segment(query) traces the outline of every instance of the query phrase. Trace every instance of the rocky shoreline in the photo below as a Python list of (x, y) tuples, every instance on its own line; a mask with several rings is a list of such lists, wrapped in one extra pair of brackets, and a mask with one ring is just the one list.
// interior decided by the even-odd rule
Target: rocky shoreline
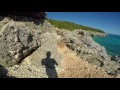
[[(59, 51), (58, 52), (57, 46), (58, 42), (62, 42), (80, 58), (97, 67), (97, 68), (101, 68), (105, 70), (108, 74), (116, 77), (119, 73), (119, 69), (120, 65), (119, 63), (111, 60), (103, 46), (101, 46), (94, 41), (91, 36), (106, 36), (106, 34), (104, 33), (99, 33), (89, 32), (82, 30), (78, 30), (70, 31), (53, 27), (51, 24), (46, 21), (43, 24), (43, 26), (34, 24), (34, 22), (16, 21), (12, 20), (8, 18), (4, 18), (0, 23), (0, 66), (0, 72), (4, 70), (2, 69), (1, 71), (1, 67), (4, 67), (5, 67), (8, 74), (6, 75), (17, 77), (41, 77), (43, 78), (48, 76), (45, 73), (45, 69), (41, 63), (41, 60), (45, 58), (46, 56), (46, 52), (49, 51), (51, 52), (51, 57), (55, 59), (58, 65), (57, 67), (56, 65), (56, 72), (59, 72), (62, 68), (62, 63), (63, 57)], [(4, 76), (1, 73), (2, 77)]]
[(111, 58), (107, 53), (106, 49), (102, 46), (95, 42), (92, 38), (93, 36), (102, 37), (108, 35), (104, 33), (94, 32), (88, 32), (83, 30), (79, 30), (69, 31), (62, 29), (64, 30), (59, 30), (57, 27), (56, 30), (60, 36), (61, 35), (63, 37), (63, 41), (67, 46), (69, 48), (72, 50), (81, 58), (92, 64), (98, 66), (96, 67), (100, 67), (106, 70), (106, 71), (109, 75), (116, 76), (119, 74), (119, 70), (118, 70), (120, 66), (120, 64), (119, 63), (112, 60), (111, 59)]

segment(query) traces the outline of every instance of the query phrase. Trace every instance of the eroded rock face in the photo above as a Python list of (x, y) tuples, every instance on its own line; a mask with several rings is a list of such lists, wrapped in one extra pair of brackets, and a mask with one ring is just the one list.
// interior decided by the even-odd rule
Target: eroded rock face
[[(30, 54), (40, 46), (40, 41), (36, 41), (38, 40), (34, 37), (36, 37), (38, 33), (36, 29), (36, 31), (34, 34), (32, 31), (33, 29), (29, 27), (26, 26), (25, 23), (19, 22), (15, 22), (11, 20), (12, 21), (7, 22), (6, 20), (6, 23), (3, 25), (2, 26), (0, 32), (0, 44), (1, 42), (0, 47), (0, 65), (5, 66), (11, 66), (16, 64), (22, 60), (23, 59)], [(3, 24), (3, 22), (0, 23), (1, 24)]]
[[(62, 56), (58, 50), (57, 48), (58, 38), (57, 34), (53, 29), (49, 23), (45, 22), (44, 22), (42, 26), (41, 25), (37, 25), (32, 22), (16, 21), (15, 21), (12, 19), (6, 18), (0, 22), (0, 44), (0, 65), (7, 68), (7, 74), (8, 72), (9, 76), (22, 77), (43, 77), (48, 77), (52, 76), (53, 77), (57, 75), (55, 75), (55, 71), (57, 72), (61, 67)], [(54, 65), (52, 63), (54, 60), (56, 63), (56, 67), (51, 68), (53, 69), (46, 70), (46, 65), (47, 64), (43, 65), (42, 60), (49, 60), (50, 57), (51, 61), (51, 64), (47, 63), (49, 67), (50, 66)], [(50, 52), (51, 54), (49, 58), (46, 56), (47, 52)], [(49, 70), (53, 72), (54, 73), (49, 72)], [(48, 73), (48, 75), (45, 74)], [(2, 75), (1, 77), (4, 75), (0, 74)]]
[(88, 61), (88, 62), (97, 66), (100, 67), (104, 68), (107, 72), (112, 72), (117, 70), (118, 66), (115, 62), (112, 62), (105, 49), (103, 46), (101, 46), (94, 41), (91, 37), (91, 33), (90, 35), (88, 32), (81, 30), (77, 30), (70, 32), (71, 31), (61, 30), (63, 31), (59, 30), (61, 31), (57, 31), (60, 32), (61, 36), (63, 37), (63, 41), (67, 46), (68, 47), (75, 52), (78, 56), (84, 60)]
[(14, 76), (20, 78), (55, 78), (59, 77), (57, 75), (58, 71), (60, 71), (63, 67), (61, 65), (63, 60), (63, 56), (59, 50), (58, 51), (58, 47), (57, 43), (59, 39), (56, 33), (53, 31), (52, 30), (48, 32), (48, 30), (46, 30), (40, 35), (39, 35), (41, 42), (41, 46), (30, 55), (26, 57), (20, 65), (15, 65), (11, 67), (8, 68), (8, 73), (10, 76)]
[(64, 36), (64, 40), (68, 47), (72, 49), (76, 52), (77, 52), (78, 55), (81, 55), (79, 56), (86, 59), (90, 62), (96, 63), (95, 62), (95, 60), (97, 64), (97, 60), (100, 64), (101, 61), (104, 61), (104, 59), (109, 59), (109, 58), (106, 52), (105, 48), (94, 42), (91, 37), (87, 35), (83, 32), (81, 34), (81, 30), (78, 34), (75, 33), (74, 35), (74, 32), (70, 33), (65, 33)]

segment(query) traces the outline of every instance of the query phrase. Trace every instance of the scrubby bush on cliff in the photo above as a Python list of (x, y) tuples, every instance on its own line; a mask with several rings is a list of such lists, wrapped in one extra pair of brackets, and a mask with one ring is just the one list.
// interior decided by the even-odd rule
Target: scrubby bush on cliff
[(56, 27), (62, 29), (67, 29), (72, 31), (73, 30), (77, 29), (81, 29), (89, 31), (98, 32), (104, 33), (105, 32), (99, 29), (89, 27), (80, 25), (70, 22), (65, 21), (61, 21), (49, 19), (46, 20)]

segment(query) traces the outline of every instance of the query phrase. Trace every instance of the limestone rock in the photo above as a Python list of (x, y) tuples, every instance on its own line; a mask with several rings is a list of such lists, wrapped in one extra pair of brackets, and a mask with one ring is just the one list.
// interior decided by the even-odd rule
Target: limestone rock
[[(38, 43), (35, 37), (37, 37), (37, 34), (35, 35), (36, 34), (32, 32), (33, 29), (25, 25), (25, 23), (20, 22), (16, 22), (11, 20), (1, 27), (0, 34), (0, 44), (1, 42), (0, 47), (0, 65), (5, 66), (11, 66), (16, 64), (22, 60), (23, 59), (30, 54), (40, 46), (40, 39)], [(0, 22), (1, 25), (4, 22)], [(37, 29), (36, 32), (37, 33)]]
[(107, 52), (103, 46), (101, 46), (94, 41), (91, 37), (88, 32), (81, 30), (76, 30), (71, 32), (65, 31), (63, 31), (61, 35), (63, 36), (63, 40), (64, 42), (67, 46), (68, 47), (72, 50), (81, 58), (85, 60), (94, 65), (98, 65), (96, 66), (104, 68), (107, 71), (109, 72), (110, 71), (112, 72), (117, 70), (118, 66), (115, 62), (112, 62), (110, 58), (107, 53)]

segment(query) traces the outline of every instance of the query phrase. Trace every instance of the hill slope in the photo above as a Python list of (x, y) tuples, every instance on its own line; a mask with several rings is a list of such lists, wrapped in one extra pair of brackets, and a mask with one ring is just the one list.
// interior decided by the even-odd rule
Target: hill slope
[(72, 31), (73, 30), (78, 29), (82, 29), (82, 30), (96, 32), (105, 33), (105, 32), (99, 29), (89, 27), (81, 25), (76, 24), (71, 22), (63, 21), (54, 20), (50, 19), (47, 19), (48, 23), (49, 22), (56, 27), (60, 29), (67, 29)]

